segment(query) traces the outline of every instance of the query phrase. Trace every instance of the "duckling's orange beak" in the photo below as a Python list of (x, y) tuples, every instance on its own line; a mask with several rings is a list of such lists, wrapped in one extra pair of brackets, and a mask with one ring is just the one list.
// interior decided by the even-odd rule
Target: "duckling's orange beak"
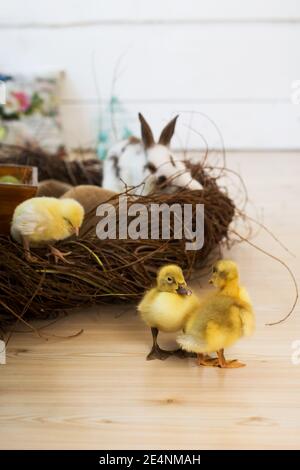
[(183, 284), (179, 284), (178, 288), (177, 289), (177, 293), (181, 295), (191, 295), (192, 293), (193, 292), (189, 289)]

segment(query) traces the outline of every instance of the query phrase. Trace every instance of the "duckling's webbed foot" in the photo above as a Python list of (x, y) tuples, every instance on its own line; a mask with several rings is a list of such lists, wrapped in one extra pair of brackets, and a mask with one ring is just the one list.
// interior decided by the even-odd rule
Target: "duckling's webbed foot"
[(154, 360), (156, 359), (161, 360), (165, 360), (172, 355), (172, 351), (163, 350), (156, 344), (157, 345), (153, 346), (150, 352), (147, 356), (147, 360)]
[(220, 368), (239, 368), (244, 367), (247, 365), (243, 363), (242, 363), (237, 360), (228, 360), (230, 361), (226, 361), (225, 364), (219, 365)]
[(219, 365), (219, 361), (218, 358), (213, 358), (206, 354), (197, 354), (197, 365), (201, 366), (214, 367), (218, 366)]
[(177, 357), (182, 359), (191, 358), (196, 358), (197, 356), (197, 354), (192, 352), (188, 352), (180, 348), (179, 349), (172, 351), (172, 355), (176, 356)]
[(151, 330), (153, 341), (153, 345), (151, 350), (147, 357), (147, 360), (152, 360), (156, 359), (163, 360), (167, 359), (173, 353), (172, 351), (168, 351), (161, 349), (157, 342), (157, 338), (159, 330), (156, 328), (151, 328)]
[(224, 354), (224, 349), (217, 351), (218, 359), (218, 367), (223, 368), (238, 368), (246, 366), (246, 364), (242, 363), (237, 360), (226, 360)]

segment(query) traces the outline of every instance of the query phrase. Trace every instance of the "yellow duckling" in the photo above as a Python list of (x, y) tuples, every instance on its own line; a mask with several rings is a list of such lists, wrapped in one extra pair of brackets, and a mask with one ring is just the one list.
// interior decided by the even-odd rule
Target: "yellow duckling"
[(172, 351), (167, 351), (160, 348), (157, 342), (158, 331), (169, 332), (176, 332), (181, 330), (191, 312), (199, 306), (199, 300), (187, 287), (181, 268), (176, 265), (166, 265), (160, 269), (157, 275), (157, 285), (146, 293), (138, 306), (138, 310), (143, 320), (151, 329), (153, 340), (153, 345), (151, 350), (147, 357), (148, 360), (156, 359), (164, 360), (172, 354), (177, 353), (181, 356), (185, 355), (182, 350)]
[[(184, 350), (197, 353), (199, 365), (218, 366), (222, 368), (235, 368), (246, 365), (236, 360), (226, 360), (224, 354), (224, 349), (232, 345), (243, 336), (249, 336), (253, 333), (255, 326), (255, 318), (247, 291), (239, 285), (239, 278), (237, 265), (233, 261), (227, 260), (220, 260), (214, 265), (212, 276), (210, 282), (219, 290), (206, 298), (201, 304), (200, 308), (189, 317), (184, 328), (184, 333), (179, 336), (177, 340), (180, 345)], [(212, 352), (217, 352), (217, 359), (213, 359), (206, 355)]]

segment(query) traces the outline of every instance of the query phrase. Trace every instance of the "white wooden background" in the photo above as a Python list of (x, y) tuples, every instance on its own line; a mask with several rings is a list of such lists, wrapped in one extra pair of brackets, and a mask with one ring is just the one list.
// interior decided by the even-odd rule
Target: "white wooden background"
[[(141, 110), (157, 130), (176, 112), (181, 113), (175, 145), (196, 148), (204, 142), (198, 134), (187, 130), (186, 125), (190, 125), (204, 136), (210, 147), (220, 147), (221, 139), (209, 119), (197, 112), (204, 113), (218, 125), (227, 148), (240, 149), (300, 149), (300, 106), (291, 104), (291, 83), (300, 78), (300, 0), (294, 0), (55, 0), (0, 0), (0, 69), (9, 72), (25, 72), (65, 70), (66, 74), (62, 91), (62, 107), (64, 131), (67, 142), (70, 146), (93, 144), (99, 123), (99, 112), (106, 104), (111, 92), (114, 71), (120, 58), (119, 75), (115, 85), (115, 91), (123, 101), (132, 117), (131, 127), (138, 129), (135, 116)], [(191, 118), (190, 111), (196, 112)]]

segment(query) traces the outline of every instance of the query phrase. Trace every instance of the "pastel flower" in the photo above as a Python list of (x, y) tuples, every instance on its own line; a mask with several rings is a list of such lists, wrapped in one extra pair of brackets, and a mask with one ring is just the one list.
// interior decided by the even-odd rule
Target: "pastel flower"
[(28, 95), (27, 96), (24, 92), (18, 91), (20, 92), (12, 92), (11, 94), (16, 98), (19, 103), (20, 111), (25, 113), (30, 106), (30, 99)]

